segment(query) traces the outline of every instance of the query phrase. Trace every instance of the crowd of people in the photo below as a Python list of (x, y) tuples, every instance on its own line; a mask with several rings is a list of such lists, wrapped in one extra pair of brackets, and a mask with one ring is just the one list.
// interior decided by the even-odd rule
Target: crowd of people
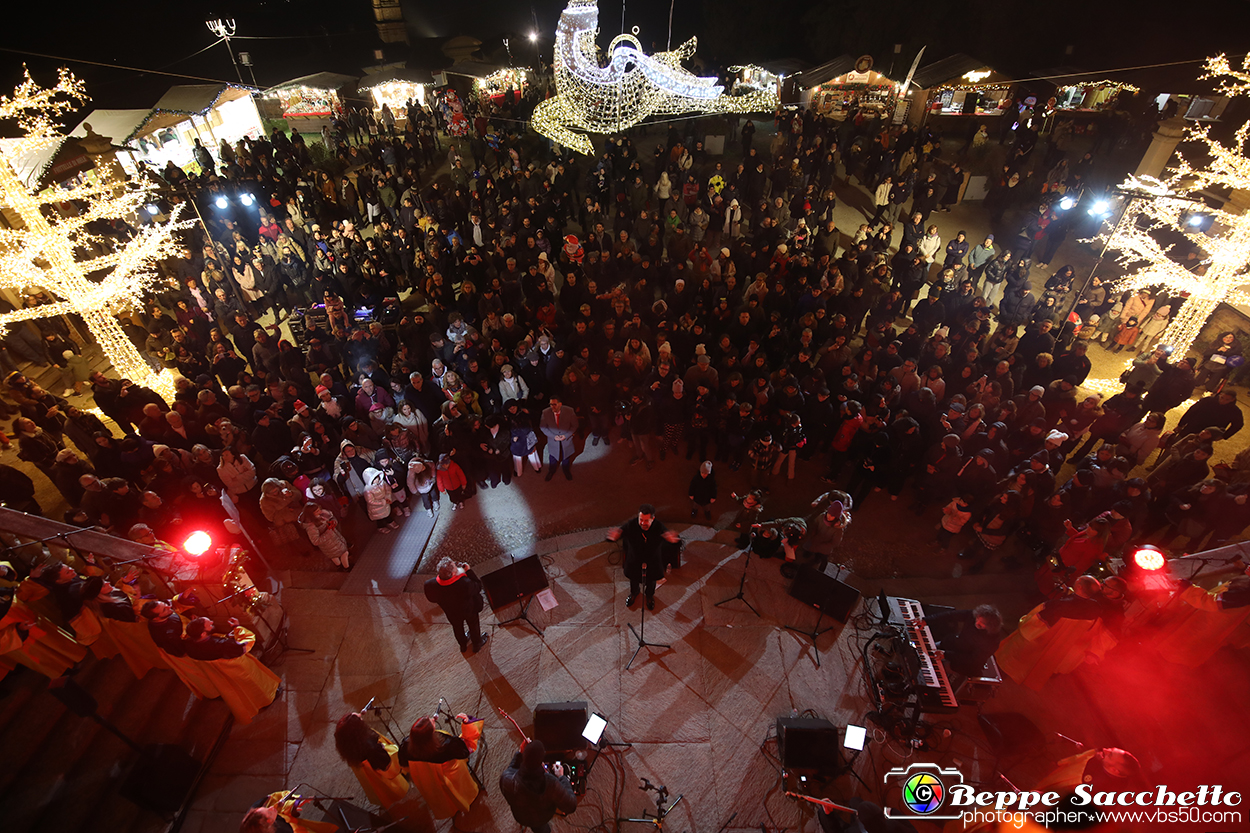
[[(1149, 536), (1193, 550), (1230, 541), (1250, 523), (1250, 457), (1211, 469), (1216, 448), (1242, 429), (1242, 413), (1226, 377), (1242, 363), (1236, 335), (1223, 335), (1199, 358), (1172, 356), (1156, 341), (1185, 300), (1160, 291), (1112, 292), (1097, 279), (1077, 288), (1071, 265), (1034, 279), (1070, 229), (1059, 195), (1086, 198), (1097, 162), (1086, 155), (1030, 193), (1036, 160), (1026, 132), (1012, 146), (990, 213), (1023, 206), (1025, 218), (1006, 232), (944, 239), (930, 217), (957, 202), (966, 174), (930, 133), (856, 117), (836, 124), (807, 112), (778, 114), (775, 138), (757, 147), (753, 121), (742, 125), (740, 163), (709, 156), (690, 124), (672, 124), (651, 151), (640, 134), (609, 137), (597, 159), (577, 160), (543, 149), (475, 113), (469, 137), (452, 141), (438, 112), (410, 106), (406, 125), (361, 134), (340, 121), (328, 134), (332, 162), (316, 166), (303, 136), (281, 132), (204, 154), (198, 175), (166, 170), (171, 192), (192, 192), (212, 226), (192, 233), (132, 337), (154, 364), (179, 371), (173, 402), (129, 380), (89, 375), (94, 404), (117, 428), (12, 370), (4, 382), (20, 456), (55, 484), (69, 506), (64, 519), (140, 540), (178, 540), (179, 530), (226, 524), (225, 494), (253, 539), (296, 551), (318, 550), (339, 569), (349, 569), (361, 542), (343, 534), (347, 514), (361, 512), (385, 535), (414, 513), (464, 508), (477, 492), (541, 473), (573, 479), (579, 445), (625, 445), (603, 465), (657, 466), (676, 478), (680, 458), (700, 464), (689, 490), (692, 516), (718, 499), (714, 467), (748, 472), (735, 527), (765, 556), (834, 559), (852, 513), (871, 500), (903, 500), (897, 511), (935, 515), (937, 545), (958, 549), (962, 572), (976, 572), (1000, 557), (1009, 568), (1032, 564), (1044, 593), (1060, 597), (1082, 576)], [(819, 471), (834, 491), (814, 502), (810, 517), (770, 518), (764, 506), (803, 467)], [(1115, 396), (1082, 395), (1094, 346), (1138, 352)], [(857, 182), (871, 194), (876, 215), (853, 231), (836, 226), (836, 194)], [(6, 504), (41, 513), (29, 476), (4, 466)], [(206, 210), (218, 195), (252, 194), (261, 214)], [(1209, 391), (1170, 426), (1168, 414), (1204, 386)], [(630, 602), (656, 579), (631, 576)], [(485, 642), (473, 627), (461, 647)]]

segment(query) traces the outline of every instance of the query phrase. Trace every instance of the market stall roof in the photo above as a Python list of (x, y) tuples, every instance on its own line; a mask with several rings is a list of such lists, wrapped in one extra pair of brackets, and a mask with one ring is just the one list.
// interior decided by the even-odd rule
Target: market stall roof
[(27, 187), (37, 188), (42, 174), (60, 150), (62, 144), (56, 143), (33, 149), (22, 147), (26, 140), (15, 138), (0, 138), (0, 152), (8, 161), (19, 178)]
[(761, 68), (775, 75), (780, 76), (790, 77), (804, 72), (809, 65), (807, 62), (791, 58), (762, 62), (757, 65)]
[(121, 143), (126, 145), (135, 138), (178, 124), (191, 116), (204, 115), (220, 103), (247, 97), (260, 91), (256, 88), (232, 84), (211, 84), (207, 85), (177, 85), (166, 92), (144, 119)]
[(825, 63), (802, 71), (794, 79), (798, 86), (806, 88), (817, 86), (855, 69), (856, 58), (849, 54), (845, 54)]
[(125, 137), (131, 136), (151, 111), (146, 109), (125, 109), (121, 110), (95, 110), (90, 113), (68, 134), (72, 137), (83, 137), (87, 136), (86, 125), (90, 125), (93, 131), (97, 134), (111, 139), (114, 145), (124, 146)]
[(912, 81), (912, 88), (928, 89), (961, 78), (968, 73), (987, 68), (986, 62), (963, 53), (959, 53), (919, 68), (914, 75)]
[(358, 80), (358, 76), (329, 72), (320, 72), (292, 79), (273, 86), (265, 90), (266, 94), (282, 89), (304, 87), (312, 89), (320, 89), (337, 90), (354, 83)]
[(429, 70), (397, 68), (399, 69), (391, 69), (368, 75), (361, 79), (357, 87), (357, 91), (363, 93), (383, 84), (395, 82), (429, 85), (434, 83), (433, 75)]
[(508, 67), (476, 61), (459, 61), (442, 71), (449, 74), (454, 74), (482, 79), (486, 78)]

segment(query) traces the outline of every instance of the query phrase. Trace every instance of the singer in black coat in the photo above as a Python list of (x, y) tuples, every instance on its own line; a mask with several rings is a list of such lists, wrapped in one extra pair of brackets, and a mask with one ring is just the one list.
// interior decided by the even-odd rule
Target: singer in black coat
[(480, 649), (486, 640), (481, 634), (479, 612), (483, 606), (482, 585), (480, 580), (467, 564), (458, 564), (445, 557), (440, 561), (436, 577), (426, 581), (423, 588), (426, 598), (440, 607), (447, 616), (462, 652), (468, 651), (471, 643), (474, 650)]
[(649, 505), (643, 505), (635, 518), (631, 518), (609, 534), (609, 539), (621, 541), (623, 549), (623, 572), (630, 582), (630, 592), (627, 605), (638, 595), (640, 583), (643, 584), (648, 602), (654, 597), (655, 583), (664, 573), (663, 542), (677, 543), (679, 539), (676, 533), (668, 530), (662, 522), (655, 518), (655, 509)]

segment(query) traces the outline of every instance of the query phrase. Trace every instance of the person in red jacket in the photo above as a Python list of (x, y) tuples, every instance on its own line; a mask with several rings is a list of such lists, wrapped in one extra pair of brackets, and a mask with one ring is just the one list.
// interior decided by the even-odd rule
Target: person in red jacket
[(854, 400), (848, 400), (845, 404), (844, 417), (836, 430), (831, 443), (831, 450), (828, 470), (825, 476), (821, 478), (823, 482), (832, 483), (836, 482), (847, 459), (852, 441), (860, 429), (863, 423), (862, 404)]
[(464, 507), (464, 500), (471, 495), (468, 481), (462, 468), (454, 461), (450, 455), (444, 454), (439, 459), (436, 475), (436, 485), (438, 490), (448, 494), (453, 509), (459, 509)]

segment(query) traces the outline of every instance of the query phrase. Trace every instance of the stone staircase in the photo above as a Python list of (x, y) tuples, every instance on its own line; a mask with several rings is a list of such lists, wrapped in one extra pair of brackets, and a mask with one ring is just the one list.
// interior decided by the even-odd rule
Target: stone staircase
[[(49, 692), (47, 679), (22, 667), (0, 680), (0, 827), (8, 833), (55, 831), (59, 833), (163, 833), (171, 828), (171, 821), (121, 796), (121, 789), (139, 755), (130, 746), (92, 720), (73, 713)], [(210, 760), (232, 725), (229, 709), (220, 701), (198, 701), (170, 670), (154, 670), (138, 681), (120, 657), (100, 661), (90, 654), (73, 679), (98, 701), (98, 713), (140, 746), (172, 743), (202, 763)]]

